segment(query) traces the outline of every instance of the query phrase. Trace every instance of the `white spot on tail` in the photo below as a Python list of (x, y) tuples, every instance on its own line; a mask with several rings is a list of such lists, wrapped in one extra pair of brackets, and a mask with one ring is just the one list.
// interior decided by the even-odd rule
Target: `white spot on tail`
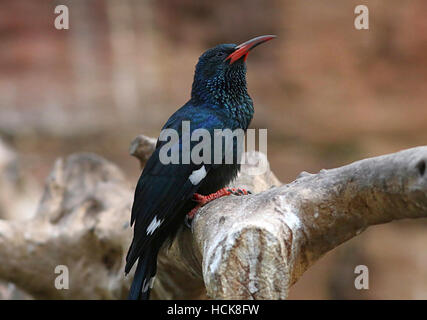
[(156, 215), (150, 224), (147, 228), (146, 233), (147, 231), (147, 235), (149, 235), (153, 234), (154, 231), (160, 226), (163, 221), (164, 220), (157, 220), (157, 216)]
[(146, 277), (143, 282), (142, 289), (141, 287), (141, 292), (144, 293), (148, 291), (148, 290), (153, 288), (154, 287), (155, 275), (153, 278), (152, 276), (148, 282), (147, 281)]
[(189, 178), (189, 179), (193, 185), (197, 185), (198, 184), (206, 177), (207, 173), (204, 164), (200, 169), (196, 170), (193, 171)]

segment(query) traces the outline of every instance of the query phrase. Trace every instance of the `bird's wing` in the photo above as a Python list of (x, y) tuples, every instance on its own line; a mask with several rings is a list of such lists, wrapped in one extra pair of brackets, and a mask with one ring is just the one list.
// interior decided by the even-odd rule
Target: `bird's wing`
[[(135, 192), (131, 220), (131, 226), (134, 222), (134, 239), (128, 253), (126, 270), (127, 273), (134, 263), (144, 251), (147, 245), (151, 244), (161, 230), (170, 223), (174, 223), (176, 215), (187, 200), (191, 198), (211, 168), (210, 164), (195, 164), (191, 161), (187, 164), (163, 164), (159, 158), (160, 150), (166, 142), (158, 141), (154, 152), (147, 162), (138, 182)], [(178, 112), (173, 115), (162, 129), (176, 129), (180, 134), (182, 121), (189, 120), (191, 124), (191, 131), (201, 127), (212, 131), (217, 128), (223, 128), (224, 124), (218, 117), (202, 110), (195, 112), (191, 107), (185, 112)], [(182, 136), (179, 140), (176, 147), (182, 150)]]

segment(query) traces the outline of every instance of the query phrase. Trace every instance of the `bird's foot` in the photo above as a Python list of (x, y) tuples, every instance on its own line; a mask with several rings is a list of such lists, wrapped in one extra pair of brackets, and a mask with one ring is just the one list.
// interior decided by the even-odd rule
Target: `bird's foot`
[(245, 189), (237, 188), (222, 188), (216, 192), (205, 196), (197, 193), (196, 192), (193, 196), (193, 201), (197, 202), (198, 203), (188, 214), (187, 212), (186, 221), (187, 226), (189, 226), (189, 222), (192, 220), (199, 209), (206, 204), (216, 199), (223, 197), (223, 196), (236, 195), (238, 196), (251, 194), (251, 192)]

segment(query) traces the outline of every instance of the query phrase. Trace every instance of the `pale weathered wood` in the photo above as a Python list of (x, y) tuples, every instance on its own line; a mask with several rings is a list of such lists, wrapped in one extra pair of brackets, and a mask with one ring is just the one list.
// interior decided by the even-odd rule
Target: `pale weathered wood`
[[(341, 243), (357, 235), (369, 226), (397, 219), (427, 217), (427, 147), (419, 147), (393, 154), (359, 161), (337, 169), (323, 170), (316, 174), (302, 173), (293, 183), (282, 185), (270, 170), (260, 175), (253, 174), (257, 164), (243, 165), (241, 174), (232, 185), (252, 190), (255, 194), (241, 197), (231, 196), (216, 200), (201, 209), (195, 219), (192, 232), (187, 228), (183, 229), (170, 249), (163, 250), (159, 257), (158, 273), (152, 298), (200, 298), (206, 296), (222, 299), (286, 299), (290, 286), (321, 256)], [(13, 282), (37, 298), (74, 299), (113, 299), (125, 297), (133, 275), (125, 278), (123, 274), (124, 260), (132, 235), (129, 222), (133, 191), (120, 170), (113, 164), (93, 154), (77, 154), (57, 161), (46, 183), (44, 194), (35, 218), (23, 222), (0, 220), (0, 279)], [(140, 135), (132, 144), (131, 153), (144, 163), (153, 149), (155, 140)], [(56, 265), (66, 265), (70, 271), (70, 286), (68, 290), (57, 290), (54, 285)], [(265, 160), (265, 155), (252, 152), (250, 160)]]

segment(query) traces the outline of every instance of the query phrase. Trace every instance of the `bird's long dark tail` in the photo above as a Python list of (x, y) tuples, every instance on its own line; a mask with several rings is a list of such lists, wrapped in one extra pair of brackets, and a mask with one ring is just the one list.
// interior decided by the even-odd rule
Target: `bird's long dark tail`
[(133, 281), (130, 290), (128, 297), (129, 300), (149, 300), (150, 291), (154, 277), (156, 273), (157, 265), (157, 252), (153, 252), (149, 249), (146, 253), (139, 258)]

